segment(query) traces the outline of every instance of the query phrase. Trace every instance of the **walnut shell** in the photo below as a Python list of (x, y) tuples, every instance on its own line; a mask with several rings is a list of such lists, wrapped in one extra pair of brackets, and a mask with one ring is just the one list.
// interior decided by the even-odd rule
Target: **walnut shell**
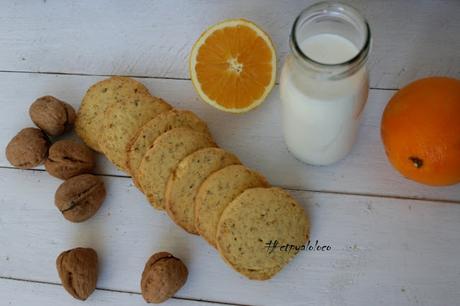
[(48, 135), (54, 136), (58, 136), (69, 130), (74, 123), (76, 116), (75, 112), (72, 106), (52, 96), (45, 96), (37, 99), (29, 108), (29, 114), (33, 122)]
[(67, 292), (77, 299), (82, 300), (86, 300), (92, 293), (95, 290), (98, 276), (98, 257), (96, 251), (90, 248), (76, 248), (64, 252), (59, 255), (56, 261), (57, 270), (63, 286)]
[(88, 219), (96, 213), (105, 199), (106, 193), (105, 187), (103, 182), (99, 177), (89, 174), (83, 174), (81, 175), (70, 178), (60, 185), (55, 194), (55, 205), (61, 212), (66, 219), (72, 222), (82, 222)]
[(45, 167), (49, 174), (65, 180), (77, 175), (91, 172), (95, 164), (95, 157), (93, 151), (85, 145), (69, 140), (62, 140), (55, 143), (50, 147), (47, 159), (45, 163)]
[(142, 274), (141, 285), (141, 289), (142, 295), (146, 302), (151, 303), (162, 303), (174, 295), (185, 283), (188, 276), (188, 272), (187, 268), (182, 261), (171, 254), (167, 252), (160, 252), (151, 256), (146, 264)]
[(6, 156), (8, 160), (13, 166), (24, 169), (39, 166), (46, 158), (50, 142), (46, 135), (38, 128), (25, 128), (20, 131), (8, 144), (6, 148)]

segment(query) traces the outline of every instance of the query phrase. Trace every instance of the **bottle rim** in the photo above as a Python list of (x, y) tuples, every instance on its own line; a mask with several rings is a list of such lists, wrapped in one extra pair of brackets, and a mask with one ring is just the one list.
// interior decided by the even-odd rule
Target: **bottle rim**
[[(357, 71), (366, 61), (370, 50), (371, 40), (371, 32), (370, 27), (365, 17), (356, 9), (350, 5), (339, 2), (329, 2), (325, 1), (314, 4), (304, 9), (296, 18), (291, 29), (290, 42), (291, 49), (295, 56), (303, 60), (303, 61), (311, 66), (310, 68), (315, 68), (320, 71), (337, 70), (338, 68), (341, 72), (335, 77), (339, 78), (346, 74)], [(303, 52), (298, 43), (296, 33), (301, 19), (315, 12), (318, 14), (323, 13), (338, 12), (343, 15), (351, 16), (354, 20), (359, 22), (364, 29), (364, 33), (365, 37), (364, 42), (355, 56), (343, 62), (331, 64), (324, 63), (314, 60)]]

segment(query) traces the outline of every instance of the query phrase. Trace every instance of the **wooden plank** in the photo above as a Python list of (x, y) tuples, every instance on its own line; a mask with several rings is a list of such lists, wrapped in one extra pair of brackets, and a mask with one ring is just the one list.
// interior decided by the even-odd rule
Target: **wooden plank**
[[(349, 156), (335, 165), (327, 167), (317, 167), (305, 165), (292, 157), (285, 147), (282, 137), (278, 87), (262, 106), (248, 113), (240, 115), (229, 114), (216, 110), (199, 100), (190, 81), (178, 80), (141, 79), (154, 93), (170, 101), (176, 107), (191, 109), (207, 121), (218, 143), (223, 147), (237, 154), (244, 163), (266, 175), (273, 184), (295, 189), (405, 197), (447, 200), (460, 202), (460, 185), (434, 188), (414, 183), (403, 178), (388, 163), (380, 138), (380, 119), (384, 106), (395, 91), (371, 90), (368, 104), (366, 108), (358, 142)], [(22, 128), (32, 124), (27, 112), (29, 104), (40, 95), (51, 94), (70, 102), (77, 108), (87, 88), (101, 78), (89, 76), (74, 76), (8, 73), (0, 73), (0, 83), (2, 87), (0, 94), (0, 123), (0, 148), (4, 148), (10, 139)], [(98, 172), (104, 174), (123, 175), (101, 157)], [(9, 166), (5, 156), (0, 154), (0, 166)]]
[[(214, 23), (228, 18), (243, 17), (254, 21), (271, 34), (279, 56), (279, 65), (283, 62), (288, 50), (288, 38), (292, 22), (302, 9), (314, 2), (301, 0), (287, 1), (268, 0), (204, 1), (177, 0), (173, 1), (136, 1), (136, 5), (129, 1), (37, 1), (29, 2), (16, 0), (3, 3), (0, 8), (0, 70), (19, 71), (39, 71), (94, 74), (113, 74), (181, 78), (188, 78), (188, 55), (192, 45), (203, 30)], [(371, 86), (381, 88), (398, 88), (410, 81), (428, 75), (439, 75), (460, 76), (460, 40), (458, 34), (460, 30), (460, 2), (456, 0), (432, 1), (413, 0), (403, 1), (356, 0), (349, 2), (361, 10), (369, 20), (372, 28), (374, 43), (369, 63), (371, 74)]]
[[(82, 303), (74, 299), (64, 291), (64, 289), (59, 285), (9, 279), (0, 279), (0, 300), (3, 305), (21, 306), (25, 305), (44, 306), (55, 305), (57, 301), (60, 306), (82, 305)], [(85, 301), (90, 305), (100, 306), (119, 305), (147, 305), (139, 294), (101, 290), (97, 290)], [(210, 302), (172, 299), (171, 299), (161, 305), (170, 306), (182, 306), (189, 305), (196, 306), (203, 305), (207, 306), (222, 305)]]
[(165, 214), (152, 209), (127, 178), (104, 178), (108, 188), (108, 197), (100, 210), (93, 218), (82, 224), (72, 224), (64, 220), (53, 204), (53, 193), (60, 182), (41, 171), (22, 171), (14, 169), (0, 169), (0, 203), (2, 210), (0, 217), (0, 276), (57, 283), (58, 278), (55, 268), (55, 258), (63, 250), (78, 246), (90, 246), (95, 248), (100, 256), (101, 268), (98, 287), (131, 292), (139, 292), (139, 280), (146, 259), (155, 251), (167, 250), (184, 260), (190, 271), (189, 279), (177, 297), (236, 303), (263, 305), (404, 305), (455, 305), (460, 298), (460, 266), (457, 255), (460, 251), (460, 205), (411, 200), (386, 199), (370, 197), (301, 192), (291, 192), (307, 210), (312, 224), (311, 239), (332, 247), (330, 251), (310, 251), (299, 254), (286, 268), (270, 281), (249, 281), (226, 266), (217, 253), (200, 238), (186, 233), (173, 224)]

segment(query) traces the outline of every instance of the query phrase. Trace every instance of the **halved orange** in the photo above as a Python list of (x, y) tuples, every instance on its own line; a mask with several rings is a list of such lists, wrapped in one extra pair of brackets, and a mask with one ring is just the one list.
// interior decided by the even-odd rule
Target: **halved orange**
[(219, 23), (207, 29), (200, 37), (192, 48), (190, 59), (190, 73), (191, 79), (198, 94), (204, 101), (221, 110), (236, 113), (245, 112), (261, 104), (274, 86), (276, 75), (276, 54), (272, 43), (268, 35), (252, 22), (242, 19), (230, 19)]

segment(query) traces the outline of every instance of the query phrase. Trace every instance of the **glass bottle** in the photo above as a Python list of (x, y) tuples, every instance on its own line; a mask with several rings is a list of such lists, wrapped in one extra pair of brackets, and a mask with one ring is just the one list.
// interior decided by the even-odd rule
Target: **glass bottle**
[(371, 37), (369, 25), (365, 19), (356, 9), (341, 3), (320, 2), (307, 8), (295, 19), (290, 36), (290, 52), (282, 69), (280, 81), (280, 91), (282, 106), (283, 134), (288, 149), (295, 157), (304, 162), (315, 165), (329, 165), (345, 157), (351, 149), (355, 141), (361, 117), (368, 95), (368, 73), (365, 66), (370, 51)]

